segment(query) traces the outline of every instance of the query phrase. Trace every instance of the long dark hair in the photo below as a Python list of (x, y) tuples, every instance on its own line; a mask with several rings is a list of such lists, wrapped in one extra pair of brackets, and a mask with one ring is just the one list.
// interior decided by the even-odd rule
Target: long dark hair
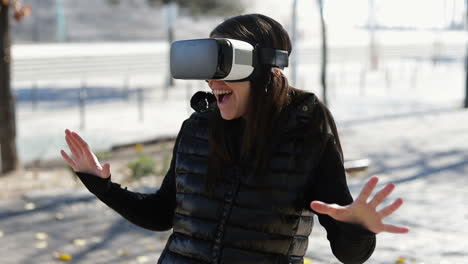
[[(271, 132), (282, 110), (289, 104), (291, 91), (298, 93), (303, 92), (289, 85), (287, 78), (280, 71), (268, 66), (263, 66), (260, 70), (261, 74), (251, 81), (251, 94), (244, 119), (240, 118), (235, 120), (224, 120), (221, 116), (218, 108), (213, 112), (210, 121), (210, 158), (208, 182), (213, 183), (217, 182), (224, 166), (235, 165), (241, 161), (248, 161), (253, 164), (253, 169), (255, 174), (263, 173), (267, 167), (271, 148), (272, 136)], [(260, 14), (248, 14), (230, 18), (221, 23), (210, 33), (210, 37), (225, 37), (245, 41), (253, 45), (258, 45), (263, 48), (270, 48), (284, 50), (291, 54), (292, 47), (289, 35), (282, 25), (273, 19)], [(319, 101), (319, 119), (317, 124), (324, 133), (330, 128), (334, 135), (341, 154), (341, 147), (333, 118), (327, 108)]]

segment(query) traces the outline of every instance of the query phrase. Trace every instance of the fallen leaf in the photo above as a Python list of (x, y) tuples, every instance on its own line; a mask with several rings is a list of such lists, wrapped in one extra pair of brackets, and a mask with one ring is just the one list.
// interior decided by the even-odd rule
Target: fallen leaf
[(74, 239), (73, 242), (73, 244), (77, 246), (82, 247), (86, 246), (87, 242), (86, 239)]
[(129, 255), (129, 252), (127, 250), (123, 249), (118, 249), (117, 251), (117, 255), (120, 256), (125, 256)]
[(400, 257), (396, 260), (396, 263), (401, 264), (401, 263), (405, 263), (406, 260), (404, 259), (406, 258)]
[(312, 264), (312, 262), (310, 258), (304, 257), (304, 264)]
[(38, 240), (46, 240), (48, 237), (47, 233), (42, 232), (38, 232), (35, 234), (35, 238)]
[(72, 260), (72, 256), (69, 254), (68, 254), (61, 252), (54, 252), (55, 257), (60, 260), (63, 261), (68, 261)]
[(48, 247), (48, 245), (47, 241), (40, 241), (36, 243), (35, 244), (35, 248), (39, 249), (43, 249)]
[(151, 250), (156, 250), (158, 248), (157, 244), (149, 244), (145, 246), (146, 249)]
[(0, 232), (0, 238), (4, 236), (4, 233), (1, 229)]
[(61, 220), (64, 219), (64, 214), (60, 213), (58, 213), (55, 215), (55, 219), (57, 220)]
[(137, 262), (140, 263), (145, 263), (150, 261), (148, 260), (150, 260), (148, 256), (138, 256), (137, 258)]
[(24, 207), (26, 211), (27, 210), (34, 210), (36, 207), (34, 203), (33, 202), (29, 202), (27, 203), (26, 203)]
[(93, 243), (98, 243), (102, 242), (102, 238), (98, 236), (94, 236), (90, 238), (89, 241)]
[(137, 153), (141, 153), (143, 149), (143, 145), (141, 144), (136, 144), (135, 147), (135, 149)]

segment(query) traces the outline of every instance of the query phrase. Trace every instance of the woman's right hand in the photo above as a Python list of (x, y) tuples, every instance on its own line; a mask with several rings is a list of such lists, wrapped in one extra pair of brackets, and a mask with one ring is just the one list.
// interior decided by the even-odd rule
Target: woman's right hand
[(66, 129), (65, 132), (66, 135), (65, 138), (72, 155), (71, 157), (63, 150), (61, 150), (61, 154), (67, 163), (72, 167), (75, 172), (81, 172), (91, 174), (98, 176), (102, 178), (106, 178), (110, 177), (110, 167), (109, 163), (105, 163), (102, 167), (95, 155), (92, 151), (89, 145), (76, 133)]

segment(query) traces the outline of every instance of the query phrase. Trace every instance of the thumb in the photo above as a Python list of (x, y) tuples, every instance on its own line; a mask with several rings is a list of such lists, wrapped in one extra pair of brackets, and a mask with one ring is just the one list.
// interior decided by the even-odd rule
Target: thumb
[(108, 178), (110, 175), (110, 165), (111, 164), (107, 163), (105, 165), (104, 163), (103, 169), (101, 175), (102, 178)]
[(323, 214), (329, 215), (333, 213), (334, 209), (335, 211), (336, 209), (329, 205), (320, 201), (312, 201), (310, 205), (311, 209), (318, 213)]

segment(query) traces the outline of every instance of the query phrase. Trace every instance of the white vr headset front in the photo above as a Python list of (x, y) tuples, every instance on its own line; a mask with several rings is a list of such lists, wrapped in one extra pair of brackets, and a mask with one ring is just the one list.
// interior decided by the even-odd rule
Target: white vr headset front
[(283, 50), (278, 50), (254, 46), (247, 42), (228, 38), (207, 38), (205, 39), (197, 39), (176, 41), (172, 43), (170, 51), (170, 65), (172, 78), (179, 79), (212, 80), (239, 81), (250, 80), (260, 65), (268, 65), (283, 68), (288, 66), (288, 52)]

